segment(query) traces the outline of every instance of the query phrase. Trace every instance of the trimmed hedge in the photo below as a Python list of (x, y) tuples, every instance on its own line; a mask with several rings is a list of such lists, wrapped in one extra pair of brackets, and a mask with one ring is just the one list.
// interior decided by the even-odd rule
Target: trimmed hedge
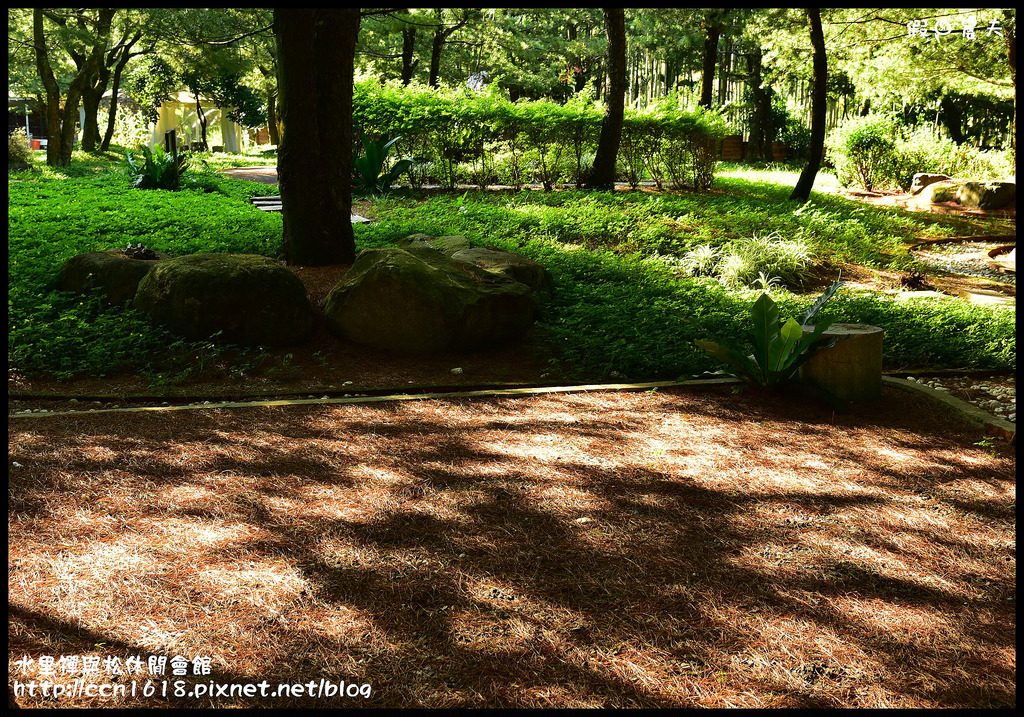
[[(547, 100), (513, 102), (497, 94), (362, 81), (355, 84), (353, 102), (354, 150), (358, 150), (360, 135), (402, 137), (393, 150), (396, 156), (409, 156), (418, 160), (407, 175), (413, 188), (432, 181), (452, 189), (461, 182), (480, 185), (508, 184), (517, 188), (535, 181), (551, 191), (557, 182), (582, 185), (596, 152), (603, 118), (603, 108), (580, 95), (563, 105)], [(620, 176), (635, 186), (648, 175), (656, 184), (707, 190), (712, 183), (718, 145), (726, 133), (726, 122), (719, 114), (701, 109), (693, 112), (682, 111), (673, 97), (642, 111), (626, 110), (619, 160)]]

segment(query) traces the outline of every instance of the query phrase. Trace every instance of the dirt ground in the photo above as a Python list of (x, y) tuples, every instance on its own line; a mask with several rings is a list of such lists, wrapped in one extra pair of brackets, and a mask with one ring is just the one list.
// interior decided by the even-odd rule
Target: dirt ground
[[(124, 688), (124, 696), (18, 697), (23, 706), (70, 707), (897, 707), (1011, 707), (1015, 705), (1015, 454), (912, 394), (886, 388), (883, 402), (841, 416), (815, 398), (725, 389), (415, 401), (377, 404), (79, 415), (12, 420), (9, 429), (9, 675), (23, 685), (46, 681), (40, 658), (68, 656), (50, 682)], [(312, 692), (273, 697), (210, 694), (223, 685), (318, 683), (359, 686), (345, 699)], [(161, 656), (186, 658), (186, 677), (152, 674)]]

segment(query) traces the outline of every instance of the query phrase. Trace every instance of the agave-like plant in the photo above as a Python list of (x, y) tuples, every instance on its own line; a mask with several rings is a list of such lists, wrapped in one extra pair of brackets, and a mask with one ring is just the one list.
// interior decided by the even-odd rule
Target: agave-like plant
[(695, 344), (730, 367), (734, 375), (752, 385), (765, 387), (778, 385), (792, 379), (801, 365), (818, 349), (833, 346), (843, 337), (822, 338), (823, 333), (832, 325), (832, 320), (817, 321), (810, 333), (804, 336), (803, 327), (838, 290), (843, 282), (837, 281), (830, 287), (798, 319), (790, 318), (782, 323), (777, 306), (768, 294), (762, 294), (752, 308), (754, 354), (747, 355), (723, 343), (697, 340)]
[(384, 169), (390, 148), (402, 138), (399, 136), (389, 140), (385, 136), (375, 141), (364, 135), (362, 139), (364, 154), (360, 157), (353, 153), (354, 189), (357, 194), (365, 195), (369, 194), (382, 195), (389, 191), (392, 183), (396, 180), (414, 164), (415, 160), (408, 157), (399, 160), (386, 171)]

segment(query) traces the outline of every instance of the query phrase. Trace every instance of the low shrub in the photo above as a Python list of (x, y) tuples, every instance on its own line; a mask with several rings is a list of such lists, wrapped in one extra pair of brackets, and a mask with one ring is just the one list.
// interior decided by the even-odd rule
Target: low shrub
[(896, 160), (899, 131), (897, 120), (890, 115), (870, 115), (851, 118), (833, 130), (826, 141), (830, 158), (842, 183), (847, 186), (856, 184), (868, 191), (884, 182), (891, 173), (891, 168)]
[(19, 128), (9, 134), (8, 151), (8, 158), (9, 166), (14, 165), (23, 165), (30, 164), (32, 159), (32, 151), (25, 130)]

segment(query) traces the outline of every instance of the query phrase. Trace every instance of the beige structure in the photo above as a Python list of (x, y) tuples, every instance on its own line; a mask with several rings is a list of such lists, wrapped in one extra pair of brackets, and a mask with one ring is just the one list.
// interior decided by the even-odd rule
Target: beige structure
[[(159, 109), (159, 121), (153, 125), (149, 145), (151, 149), (156, 145), (163, 146), (165, 132), (172, 129), (176, 130), (179, 141), (187, 146), (201, 139), (202, 133), (196, 108), (195, 96), (186, 91), (180, 91), (164, 102)], [(248, 145), (248, 133), (239, 125), (227, 118), (227, 108), (218, 108), (212, 100), (200, 96), (200, 102), (207, 121), (207, 141), (211, 147), (215, 144), (223, 145), (224, 152), (233, 153), (241, 152)], [(218, 127), (221, 141), (217, 142), (213, 139)]]

